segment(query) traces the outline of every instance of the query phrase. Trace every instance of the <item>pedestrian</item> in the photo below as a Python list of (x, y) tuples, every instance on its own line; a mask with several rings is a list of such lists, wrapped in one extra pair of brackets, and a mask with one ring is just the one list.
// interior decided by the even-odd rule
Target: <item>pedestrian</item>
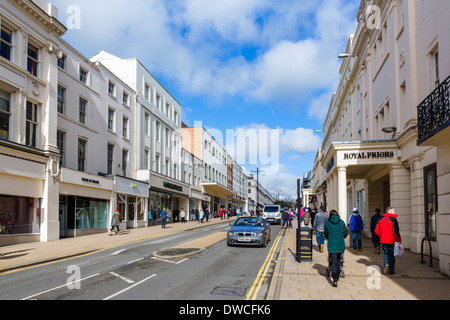
[(185, 223), (186, 221), (186, 213), (185, 213), (183, 208), (182, 208), (180, 213), (181, 223)]
[(324, 230), (325, 224), (328, 220), (328, 214), (325, 209), (326, 208), (322, 207), (319, 212), (320, 213), (316, 214), (313, 226), (313, 230), (316, 231), (316, 238), (319, 249), (319, 250), (322, 254), (324, 250), (325, 237), (324, 236)]
[(359, 212), (358, 208), (354, 208), (352, 212), (352, 215), (349, 220), (349, 226), (351, 233), (352, 231), (353, 248), (353, 252), (356, 254), (357, 250), (362, 250), (362, 242), (361, 235), (364, 228), (364, 225), (363, 220)]
[(371, 224), (372, 242), (375, 248), (377, 254), (380, 254), (380, 240), (378, 236), (375, 232), (376, 227), (378, 223), (382, 218), (381, 214), (381, 210), (378, 208), (376, 209), (375, 210), (375, 214), (371, 219)]
[(119, 225), (121, 221), (121, 216), (119, 212), (119, 209), (116, 209), (116, 211), (113, 215), (111, 221), (111, 228), (108, 232), (109, 237), (110, 236), (112, 235), (112, 231), (113, 231), (115, 227), (116, 229), (115, 233), (119, 235), (120, 235), (120, 230)]
[(199, 217), (201, 223), (203, 223), (204, 216), (204, 212), (202, 207), (200, 210)]
[(199, 211), (197, 207), (195, 210), (195, 221), (199, 222)]
[(289, 217), (289, 227), (292, 228), (293, 228), (292, 221), (293, 221), (295, 217), (292, 211), (292, 209), (289, 209), (289, 213), (288, 211)]
[(300, 209), (300, 215), (299, 213), (300, 217), (300, 222), (304, 221), (303, 220), (304, 213), (304, 209), (302, 206)]
[(310, 222), (310, 209), (306, 209), (303, 215), (303, 222), (305, 226), (308, 226)]
[(315, 217), (317, 213), (317, 208), (314, 208), (310, 213), (310, 221), (312, 226), (314, 226), (315, 218)]
[(332, 260), (332, 265), (333, 287), (337, 287), (337, 283), (339, 279), (340, 273), (340, 263), (342, 256), (345, 251), (346, 245), (344, 240), (348, 235), (348, 231), (346, 227), (345, 222), (341, 220), (339, 215), (336, 210), (331, 210), (330, 215), (328, 220), (325, 224), (324, 231), (324, 235), (328, 242), (327, 248)]
[(289, 220), (289, 214), (287, 210), (284, 210), (282, 214), (282, 219), (283, 221), (282, 228), (286, 228), (286, 229), (288, 228)]
[(166, 228), (167, 219), (168, 217), (168, 213), (165, 209), (164, 205), (163, 204), (162, 209), (160, 212), (160, 218), (162, 222), (161, 226), (162, 228)]
[(395, 243), (397, 242), (401, 243), (402, 241), (400, 233), (399, 226), (397, 219), (397, 215), (395, 213), (395, 209), (391, 207), (388, 207), (382, 219), (378, 223), (375, 229), (376, 236), (378, 235), (380, 242), (382, 246), (382, 250), (384, 254), (384, 274), (388, 274), (392, 275), (395, 274), (395, 260), (394, 251)]
[(208, 209), (206, 207), (205, 210), (205, 214), (206, 222), (209, 222), (210, 213)]
[(223, 215), (224, 213), (222, 208), (220, 208), (219, 214), (222, 221), (223, 219)]

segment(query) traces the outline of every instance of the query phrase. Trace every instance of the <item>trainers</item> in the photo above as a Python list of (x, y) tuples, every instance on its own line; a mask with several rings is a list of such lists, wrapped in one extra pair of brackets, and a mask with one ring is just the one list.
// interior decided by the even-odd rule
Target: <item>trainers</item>
[(389, 271), (389, 266), (387, 263), (384, 268), (384, 274), (387, 275)]
[(324, 251), (324, 245), (322, 245), (324, 244), (320, 245), (320, 252), (323, 253)]
[(357, 250), (353, 250), (353, 253), (357, 253)]

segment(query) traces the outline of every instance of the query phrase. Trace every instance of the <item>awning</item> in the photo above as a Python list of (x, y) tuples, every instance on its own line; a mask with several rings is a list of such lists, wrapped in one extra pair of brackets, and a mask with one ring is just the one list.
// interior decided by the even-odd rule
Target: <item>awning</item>
[(227, 199), (233, 196), (235, 196), (238, 194), (225, 187), (220, 185), (217, 183), (203, 183), (204, 193), (224, 199)]

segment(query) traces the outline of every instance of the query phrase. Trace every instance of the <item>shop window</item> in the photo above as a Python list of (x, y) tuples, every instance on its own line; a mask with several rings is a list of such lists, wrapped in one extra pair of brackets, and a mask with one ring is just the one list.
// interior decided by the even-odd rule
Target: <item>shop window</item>
[(39, 233), (40, 219), (40, 200), (38, 199), (16, 196), (12, 196), (0, 195), (0, 235), (26, 234)]
[(424, 168), (424, 172), (425, 200), (425, 214), (426, 236), (431, 240), (436, 241), (436, 216), (438, 208), (437, 193), (437, 173), (436, 164), (433, 164)]
[[(108, 219), (109, 204), (106, 200), (86, 198), (80, 197), (69, 197), (69, 206), (68, 227), (73, 227), (73, 223), (69, 223), (70, 222), (75, 220), (76, 224), (76, 229), (99, 229), (108, 228), (109, 224)], [(74, 205), (75, 207), (69, 208)], [(75, 217), (72, 215), (75, 214)]]

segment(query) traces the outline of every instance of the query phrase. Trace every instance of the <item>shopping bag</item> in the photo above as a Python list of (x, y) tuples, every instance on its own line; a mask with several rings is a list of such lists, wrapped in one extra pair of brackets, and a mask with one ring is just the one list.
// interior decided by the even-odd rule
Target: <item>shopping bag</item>
[(400, 244), (402, 243), (396, 242), (394, 248), (394, 256), (403, 259), (404, 255), (404, 249), (402, 245)]

